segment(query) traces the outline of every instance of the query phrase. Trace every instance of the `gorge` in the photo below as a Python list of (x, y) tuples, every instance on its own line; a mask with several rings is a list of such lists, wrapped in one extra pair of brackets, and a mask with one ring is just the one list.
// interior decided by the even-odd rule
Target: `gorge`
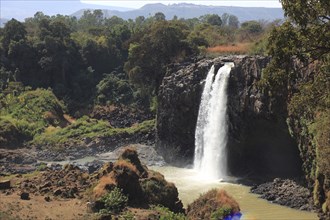
[(263, 78), (263, 71), (271, 59), (270, 57), (252, 56), (224, 56), (212, 59), (203, 59), (196, 62), (172, 65), (168, 70), (160, 87), (158, 99), (156, 147), (164, 157), (166, 161), (184, 167), (191, 166), (194, 160), (195, 148), (194, 137), (199, 135), (195, 129), (199, 124), (199, 104), (203, 102), (203, 86), (208, 84), (207, 74), (213, 65), (215, 73), (228, 62), (234, 62), (228, 82), (228, 96), (227, 109), (228, 123), (227, 162), (229, 175), (242, 177), (255, 183), (273, 180), (277, 177), (288, 178), (302, 178), (304, 183), (308, 187), (314, 198), (314, 204), (326, 204), (329, 187), (326, 168), (317, 168), (322, 161), (317, 158), (316, 147), (313, 141), (313, 136), (306, 134), (306, 129), (299, 124), (299, 120), (288, 114), (288, 100), (294, 91), (298, 83), (310, 80), (313, 76), (315, 66), (304, 67), (302, 63), (292, 59), (290, 68), (297, 72), (297, 77), (288, 82), (288, 86), (277, 94), (273, 94), (261, 86)]
[(161, 86), (158, 98), (157, 136), (156, 145), (159, 151), (163, 153), (165, 160), (179, 164), (191, 164), (193, 159), (195, 127), (197, 123), (198, 110), (203, 88), (202, 82), (206, 77), (208, 71), (213, 64), (216, 71), (227, 62), (232, 62), (236, 65), (232, 69), (228, 82), (228, 101), (227, 105), (228, 123), (228, 172), (233, 175), (276, 176), (296, 176), (301, 174), (301, 161), (298, 148), (294, 141), (290, 136), (285, 120), (285, 106), (271, 102), (271, 97), (259, 90), (257, 85), (261, 78), (262, 70), (270, 60), (268, 57), (229, 56), (212, 59), (205, 59), (192, 64), (187, 64), (183, 66), (173, 66), (165, 77)]

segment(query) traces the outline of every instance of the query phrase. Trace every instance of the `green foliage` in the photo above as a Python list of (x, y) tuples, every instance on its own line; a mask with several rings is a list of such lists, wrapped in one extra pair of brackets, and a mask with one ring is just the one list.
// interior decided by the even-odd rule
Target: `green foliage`
[(26, 39), (26, 35), (27, 33), (23, 24), (20, 22), (14, 19), (11, 19), (11, 20), (7, 22), (2, 32), (1, 32), (3, 36), (2, 39), (2, 46), (5, 51), (5, 52), (9, 50), (9, 47), (12, 42), (17, 42), (21, 40), (25, 40)]
[(220, 220), (224, 219), (227, 216), (231, 214), (232, 209), (229, 207), (223, 207), (219, 208), (211, 214), (211, 220)]
[(63, 106), (56, 97), (50, 90), (39, 89), (32, 91), (27, 91), (17, 96), (10, 93), (5, 96), (0, 100), (2, 107), (0, 110), (2, 116), (1, 118), (6, 121), (11, 123), (18, 131), (20, 135), (27, 139), (32, 139), (36, 134), (40, 134), (46, 127), (50, 125), (57, 126), (65, 123), (63, 117)]
[(222, 24), (222, 20), (220, 16), (216, 14), (206, 14), (208, 15), (201, 16), (200, 19), (201, 20), (205, 23), (207, 23), (211, 25), (217, 26), (221, 26)]
[(247, 21), (241, 24), (241, 30), (243, 30), (251, 34), (257, 34), (262, 32), (262, 27), (260, 23), (261, 22), (256, 21), (252, 20), (254, 21)]
[[(271, 31), (268, 45), (269, 53), (272, 57), (272, 61), (268, 66), (263, 75), (263, 88), (269, 91), (271, 95), (276, 96), (276, 100), (282, 100), (284, 105), (287, 104), (288, 116), (288, 123), (293, 135), (298, 142), (300, 151), (303, 158), (303, 167), (307, 180), (314, 185), (313, 195), (315, 204), (319, 207), (324, 203), (328, 196), (330, 175), (330, 166), (329, 162), (330, 152), (329, 132), (330, 120), (329, 114), (330, 102), (330, 55), (330, 35), (329, 28), (330, 20), (329, 16), (330, 10), (330, 5), (329, 1), (317, 1), (283, 0), (282, 3), (285, 13), (288, 17), (287, 21), (280, 26), (276, 27)], [(301, 71), (306, 70), (303, 68), (307, 68), (313, 72), (302, 79)], [(293, 68), (293, 60), (297, 65)]]
[(268, 35), (265, 36), (261, 38), (261, 39), (254, 43), (252, 47), (250, 49), (249, 53), (255, 55), (265, 55), (263, 56), (267, 55), (268, 36)]
[(86, 138), (101, 138), (110, 137), (118, 135), (132, 134), (139, 133), (145, 133), (154, 129), (155, 124), (155, 120), (145, 121), (135, 126), (126, 128), (112, 128), (108, 122), (101, 120), (91, 119), (86, 116), (79, 119), (72, 124), (66, 127), (62, 128), (56, 128), (51, 130), (47, 130), (39, 135), (35, 136), (31, 143), (38, 146), (48, 146), (55, 147), (56, 150), (61, 150), (64, 143), (71, 143), (82, 144)]
[(155, 96), (151, 98), (150, 109), (151, 112), (156, 113), (158, 106), (158, 104), (157, 97)]
[(159, 220), (187, 220), (186, 216), (184, 214), (180, 213), (175, 213), (171, 211), (167, 208), (162, 206), (153, 206), (151, 209), (156, 211), (159, 212)]
[(143, 36), (130, 44), (128, 60), (125, 64), (125, 70), (128, 74), (131, 81), (138, 85), (150, 88), (151, 92), (157, 90), (165, 73), (165, 66), (169, 63), (182, 60), (193, 52), (191, 45), (186, 41), (188, 28), (184, 23), (177, 21), (159, 21), (152, 24), (148, 29)]
[(134, 215), (131, 211), (127, 211), (123, 213), (120, 213), (122, 214), (118, 217), (119, 219), (120, 220), (134, 220), (135, 219)]
[[(128, 201), (128, 197), (125, 195), (123, 193), (121, 189), (117, 187), (116, 187), (100, 199), (100, 201), (104, 203), (105, 209), (111, 213), (118, 213), (122, 211), (127, 205)], [(103, 212), (102, 209), (101, 212)]]
[[(225, 14), (221, 16), (214, 14), (207, 14), (199, 18), (179, 19), (175, 15), (172, 20), (166, 20), (165, 15), (160, 12), (147, 18), (140, 16), (135, 19), (124, 20), (115, 16), (106, 19), (102, 10), (86, 10), (80, 19), (64, 15), (49, 16), (39, 12), (22, 22), (10, 20), (0, 32), (0, 46), (3, 52), (0, 57), (1, 70), (0, 75), (0, 92), (4, 90), (9, 82), (16, 81), (35, 88), (51, 88), (58, 98), (65, 101), (68, 111), (73, 115), (82, 108), (96, 104), (112, 103), (126, 105), (136, 105), (148, 109), (152, 106), (152, 97), (156, 95), (162, 79), (166, 72), (167, 65), (174, 62), (180, 62), (197, 53), (205, 53), (206, 47), (235, 43), (238, 32), (239, 22), (236, 16)], [(126, 76), (107, 76), (115, 71), (122, 72), (124, 68)]]
[(19, 142), (19, 137), (20, 135), (17, 127), (12, 123), (11, 118), (1, 117), (0, 118), (0, 146), (4, 146), (6, 147), (20, 143)]
[(128, 105), (132, 103), (133, 101), (133, 91), (128, 81), (120, 78), (113, 74), (107, 74), (99, 83), (96, 87), (97, 89), (97, 99), (96, 97), (97, 104), (121, 104)]

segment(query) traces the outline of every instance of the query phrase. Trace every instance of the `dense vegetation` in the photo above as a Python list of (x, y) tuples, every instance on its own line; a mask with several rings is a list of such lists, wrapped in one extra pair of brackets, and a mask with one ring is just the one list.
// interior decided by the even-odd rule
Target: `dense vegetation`
[[(166, 20), (164, 14), (160, 12), (147, 18), (140, 16), (133, 20), (124, 20), (118, 17), (105, 18), (101, 10), (85, 11), (81, 18), (58, 15), (50, 17), (40, 12), (22, 22), (13, 19), (7, 22), (4, 28), (0, 28), (0, 110), (1, 114), (0, 121), (0, 146), (17, 146), (28, 141), (37, 145), (59, 145), (72, 141), (78, 144), (85, 138), (110, 136), (119, 132), (133, 132), (137, 129), (115, 129), (106, 121), (84, 118), (77, 120), (70, 117), (79, 118), (104, 108), (99, 106), (115, 106), (138, 110), (146, 115), (154, 115), (157, 105), (156, 94), (169, 64), (186, 60), (200, 54), (210, 53), (235, 53), (246, 52), (252, 43), (263, 38), (275, 23), (269, 24), (263, 21), (248, 21), (240, 24), (236, 16), (227, 14), (219, 15), (211, 14), (191, 19), (179, 19), (175, 16), (170, 20)], [(147, 121), (147, 128), (151, 128)]]
[(330, 63), (330, 1), (313, 1), (281, 0), (283, 8), (288, 19), (280, 26), (273, 29), (268, 40), (268, 47), (269, 53), (273, 58), (271, 62), (264, 73), (264, 83), (263, 87), (269, 91), (275, 102), (280, 102), (287, 106), (287, 120), (293, 137), (297, 140), (303, 161), (303, 169), (310, 184), (313, 189), (315, 206), (322, 207), (323, 212), (330, 212), (330, 205), (330, 132)]
[(64, 100), (68, 110), (72, 113), (87, 105), (91, 106), (96, 103), (107, 104), (114, 104), (137, 105), (148, 108), (152, 98), (155, 94), (169, 63), (182, 61), (193, 55), (198, 54), (204, 48), (253, 41), (259, 37), (266, 29), (267, 24), (262, 21), (250, 21), (239, 24), (237, 17), (228, 14), (218, 15), (206, 15), (199, 18), (189, 19), (179, 19), (175, 17), (171, 20), (165, 20), (165, 15), (159, 12), (148, 18), (141, 16), (133, 20), (124, 20), (118, 17), (104, 18), (101, 10), (85, 11), (80, 20), (73, 17), (59, 15), (50, 17), (38, 11), (33, 18), (27, 18), (24, 23), (13, 19), (7, 22), (4, 28), (0, 29), (1, 52), (0, 63), (0, 91), (4, 94), (12, 92), (9, 88), (12, 82), (22, 82), (24, 86), (29, 86), (34, 89), (39, 87), (50, 88), (59, 99)]

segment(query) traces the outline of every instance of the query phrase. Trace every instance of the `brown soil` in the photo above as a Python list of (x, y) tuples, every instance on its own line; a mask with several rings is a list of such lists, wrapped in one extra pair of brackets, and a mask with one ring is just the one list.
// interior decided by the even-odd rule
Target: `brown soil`
[(62, 220), (89, 219), (93, 219), (95, 215), (87, 213), (86, 203), (80, 200), (76, 199), (66, 199), (52, 198), (50, 202), (45, 201), (44, 196), (38, 196), (30, 195), (30, 200), (21, 200), (19, 195), (15, 193), (10, 195), (6, 195), (2, 193), (0, 195), (0, 220), (9, 220), (13, 219), (17, 220), (22, 219), (49, 219), (55, 220), (57, 219)]

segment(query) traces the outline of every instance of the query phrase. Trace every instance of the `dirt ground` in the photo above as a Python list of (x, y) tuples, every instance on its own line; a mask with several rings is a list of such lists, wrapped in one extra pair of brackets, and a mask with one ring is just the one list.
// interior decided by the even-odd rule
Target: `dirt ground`
[(86, 203), (80, 200), (76, 199), (64, 200), (66, 199), (53, 199), (49, 202), (45, 201), (44, 196), (35, 196), (31, 195), (29, 200), (21, 200), (19, 195), (15, 193), (8, 195), (1, 193), (0, 196), (0, 220), (12, 220), (27, 219), (31, 220), (35, 219), (50, 220), (76, 220), (93, 219), (93, 215), (86, 212), (87, 210)]

